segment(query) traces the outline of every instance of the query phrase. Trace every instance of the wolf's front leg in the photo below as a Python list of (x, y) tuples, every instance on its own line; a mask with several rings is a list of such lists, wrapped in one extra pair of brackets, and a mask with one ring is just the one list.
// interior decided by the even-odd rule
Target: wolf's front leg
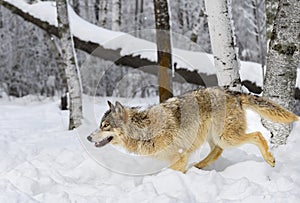
[(177, 156), (172, 160), (170, 168), (174, 170), (180, 171), (184, 173), (186, 172), (186, 167), (188, 159), (188, 155), (180, 155), (182, 156)]

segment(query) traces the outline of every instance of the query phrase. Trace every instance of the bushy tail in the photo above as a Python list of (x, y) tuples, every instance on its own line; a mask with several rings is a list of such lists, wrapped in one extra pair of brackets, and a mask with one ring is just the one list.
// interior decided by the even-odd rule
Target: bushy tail
[(262, 116), (264, 118), (271, 121), (281, 123), (289, 123), (299, 120), (298, 116), (289, 111), (281, 106), (265, 98), (261, 97), (243, 94), (241, 96), (241, 100), (242, 106), (244, 106), (256, 112)]

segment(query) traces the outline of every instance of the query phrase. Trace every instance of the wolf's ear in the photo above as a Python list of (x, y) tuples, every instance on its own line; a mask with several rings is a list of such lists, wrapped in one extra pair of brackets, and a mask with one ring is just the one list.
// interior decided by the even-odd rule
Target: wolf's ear
[(119, 115), (122, 120), (126, 121), (127, 119), (127, 112), (124, 107), (120, 102), (116, 101), (115, 106), (115, 107), (114, 111)]
[(117, 113), (121, 113), (125, 112), (125, 108), (123, 106), (120, 102), (116, 101), (115, 106), (115, 110)]
[(113, 104), (109, 101), (107, 101), (110, 108), (111, 109), (113, 110), (115, 108)]

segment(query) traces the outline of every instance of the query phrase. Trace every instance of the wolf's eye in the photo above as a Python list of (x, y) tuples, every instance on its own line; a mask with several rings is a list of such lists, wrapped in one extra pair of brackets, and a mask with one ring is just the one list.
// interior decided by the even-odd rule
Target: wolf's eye
[(103, 128), (106, 128), (110, 126), (110, 124), (109, 123), (105, 123), (103, 126)]

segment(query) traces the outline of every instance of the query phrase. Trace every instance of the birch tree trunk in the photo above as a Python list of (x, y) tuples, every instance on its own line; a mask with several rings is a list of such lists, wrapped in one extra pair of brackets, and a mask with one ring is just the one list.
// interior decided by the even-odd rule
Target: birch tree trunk
[(121, 0), (112, 0), (112, 30), (116, 31), (120, 31), (121, 21)]
[(261, 16), (260, 14), (260, 10), (259, 9), (261, 3), (262, 5), (263, 1), (264, 0), (261, 0), (259, 3), (258, 0), (252, 0), (251, 2), (252, 10), (253, 8), (254, 24), (254, 29), (257, 46), (257, 51), (260, 53), (258, 54), (259, 60), (262, 66), (262, 71), (264, 76), (264, 69), (266, 57), (263, 39), (264, 31), (263, 27), (261, 24), (261, 20), (262, 18), (265, 19), (265, 16)]
[[(140, 0), (140, 15), (143, 14), (144, 10), (144, 0)], [(143, 21), (143, 19), (141, 19), (145, 16), (140, 16), (139, 18), (139, 22), (138, 26), (139, 24), (138, 28), (140, 31)]]
[(269, 45), (269, 41), (271, 38), (274, 22), (274, 21), (278, 7), (279, 0), (265, 0), (266, 19), (266, 29), (267, 34), (266, 34), (268, 42)]
[(187, 0), (185, 0), (184, 8), (184, 12), (185, 26), (185, 31), (187, 31), (191, 28), (190, 26), (190, 22), (189, 13), (191, 10), (190, 8), (191, 2), (190, 2)]
[(184, 31), (184, 9), (182, 7), (182, 0), (178, 0), (177, 2), (178, 8), (179, 6), (178, 10), (178, 14), (177, 12), (178, 18), (179, 28), (182, 32), (183, 35)]
[(156, 28), (156, 37), (157, 51), (157, 55), (159, 67), (158, 75), (159, 91), (160, 102), (162, 102), (173, 96), (172, 89), (172, 84), (170, 75), (169, 71), (172, 67), (172, 55), (171, 50), (172, 50), (171, 46), (170, 21), (169, 13), (168, 0), (154, 0), (154, 8)]
[(214, 62), (217, 72), (218, 83), (220, 86), (224, 86), (234, 90), (241, 91), (241, 83), (239, 75), (239, 62), (237, 53), (232, 20), (230, 5), (230, 0), (205, 0), (205, 6), (208, 17), (208, 21), (212, 50), (214, 57)]
[(94, 8), (95, 16), (95, 21), (98, 26), (99, 24), (100, 18), (99, 18), (101, 3), (100, 5), (100, 0), (95, 0)]
[(3, 28), (3, 19), (2, 10), (2, 6), (0, 6), (0, 29)]
[(80, 13), (80, 1), (78, 0), (72, 0), (73, 7), (75, 12), (79, 15)]
[(193, 27), (191, 36), (190, 40), (196, 43), (197, 43), (198, 36), (201, 24), (201, 19), (207, 18), (206, 17), (206, 16), (203, 9), (201, 8), (196, 22), (193, 25)]
[[(264, 89), (263, 94), (267, 97), (279, 104), (292, 111), (294, 107), (294, 99), (295, 87), (297, 72), (297, 67), (300, 61), (300, 45), (299, 41), (300, 21), (300, 7), (299, 0), (280, 0), (279, 3), (277, 13), (274, 19), (274, 24), (269, 47), (266, 74), (264, 82)], [(271, 141), (276, 145), (284, 145), (292, 127), (289, 125), (276, 124), (263, 120), (264, 126), (268, 128), (272, 135)]]
[[(143, 14), (144, 10), (143, 4), (144, 4), (143, 0), (136, 0), (135, 3), (135, 19), (134, 17), (135, 21), (135, 31), (141, 30), (141, 26), (143, 22), (143, 20), (141, 14)], [(135, 36), (139, 37), (139, 32), (137, 32), (136, 31)]]
[[(139, 17), (138, 13), (139, 15), (139, 0), (135, 0), (135, 17), (134, 15), (135, 23), (135, 31), (139, 30), (138, 29)], [(136, 32), (135, 37), (137, 33), (138, 32)]]
[(65, 70), (67, 81), (70, 101), (69, 108), (70, 112), (69, 121), (69, 130), (73, 129), (81, 125), (82, 111), (82, 91), (78, 68), (77, 64), (75, 51), (73, 43), (73, 37), (70, 30), (67, 0), (56, 0), (57, 13), (58, 27), (59, 36), (61, 45), (61, 51), (62, 63), (58, 64)]
[(101, 8), (100, 6), (101, 12), (101, 16), (100, 20), (101, 18), (101, 23), (99, 24), (103, 27), (106, 27), (107, 22), (107, 18), (108, 4), (107, 0), (102, 0), (101, 3)]

